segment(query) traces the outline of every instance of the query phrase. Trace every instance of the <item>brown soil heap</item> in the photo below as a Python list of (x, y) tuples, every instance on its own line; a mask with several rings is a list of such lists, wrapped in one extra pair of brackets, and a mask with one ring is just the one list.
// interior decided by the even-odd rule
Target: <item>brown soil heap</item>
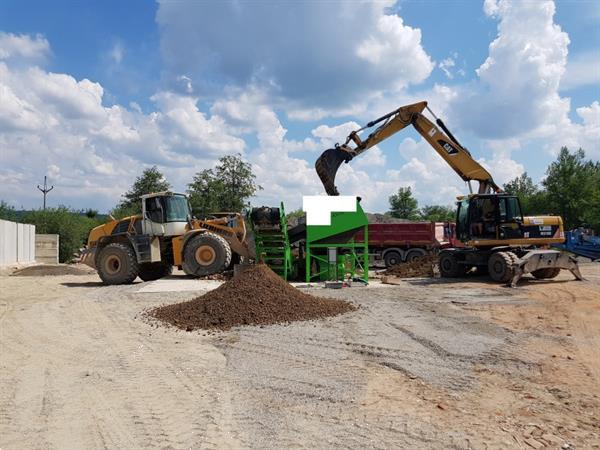
[(227, 330), (234, 326), (247, 325), (265, 325), (315, 319), (339, 315), (357, 308), (346, 301), (315, 297), (302, 292), (288, 284), (263, 263), (249, 268), (236, 277), (204, 295), (190, 301), (160, 307), (150, 311), (149, 315), (187, 331), (198, 329), (212, 329)]
[(38, 265), (26, 267), (15, 271), (10, 275), (15, 276), (50, 276), (73, 275), (87, 275), (94, 272), (91, 270), (87, 270), (67, 265), (58, 264), (60, 265)]
[(438, 262), (436, 257), (431, 255), (425, 255), (425, 256), (418, 258), (414, 261), (409, 263), (402, 263), (391, 267), (384, 271), (382, 275), (389, 275), (401, 278), (428, 277), (434, 277), (434, 268)]

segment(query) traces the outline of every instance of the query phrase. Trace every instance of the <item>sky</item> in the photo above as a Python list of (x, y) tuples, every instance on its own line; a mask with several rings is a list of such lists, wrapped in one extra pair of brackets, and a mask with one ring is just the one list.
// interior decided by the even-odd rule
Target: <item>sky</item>
[[(54, 190), (48, 194), (48, 205), (109, 211), (143, 170), (156, 164), (176, 191), (184, 191), (195, 173), (214, 166), (221, 156), (238, 153), (251, 164), (262, 190), (251, 200), (253, 205), (277, 205), (284, 200), (287, 211), (301, 207), (302, 196), (324, 194), (313, 164), (322, 151), (345, 139), (349, 132), (400, 106), (425, 99), (474, 157), (489, 169), (499, 185), (525, 172), (538, 183), (562, 146), (585, 149), (588, 158), (600, 160), (600, 2), (581, 0), (560, 1), (472, 0), (298, 1), (292, 2), (248, 1), (56, 1), (1, 0), (0, 5), (0, 199), (19, 209), (40, 208), (43, 196), (36, 188), (46, 174)], [(336, 182), (342, 195), (359, 195), (366, 211), (386, 212), (390, 194), (409, 185), (421, 205), (454, 203), (455, 196), (469, 192), (462, 181), (415, 131), (407, 128), (340, 168)]]

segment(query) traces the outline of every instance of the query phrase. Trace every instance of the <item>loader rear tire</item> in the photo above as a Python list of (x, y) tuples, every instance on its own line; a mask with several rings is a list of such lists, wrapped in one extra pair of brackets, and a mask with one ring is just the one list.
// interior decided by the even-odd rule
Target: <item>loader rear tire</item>
[(186, 245), (183, 254), (183, 269), (186, 274), (194, 276), (205, 276), (223, 272), (230, 265), (232, 258), (232, 252), (230, 247), (226, 240), (217, 234), (206, 232), (192, 237)]
[(152, 281), (168, 276), (172, 274), (173, 266), (169, 264), (162, 262), (157, 262), (155, 263), (145, 263), (140, 265), (139, 273), (138, 277), (144, 281)]
[(488, 271), (491, 278), (497, 282), (507, 283), (514, 275), (514, 263), (518, 257), (510, 252), (496, 252), (491, 255), (488, 261)]
[(439, 263), (440, 275), (445, 278), (453, 278), (460, 277), (466, 275), (467, 267), (459, 263), (458, 259), (452, 253), (446, 252), (441, 252), (439, 259)]
[(131, 246), (121, 243), (111, 243), (104, 247), (100, 252), (97, 259), (97, 270), (100, 277), (104, 283), (112, 285), (127, 284), (132, 283), (138, 275), (139, 271), (139, 265), (135, 254)]
[(555, 278), (559, 274), (561, 269), (559, 268), (555, 268), (549, 267), (551, 268), (547, 268), (539, 269), (530, 273), (537, 279), (548, 279)]

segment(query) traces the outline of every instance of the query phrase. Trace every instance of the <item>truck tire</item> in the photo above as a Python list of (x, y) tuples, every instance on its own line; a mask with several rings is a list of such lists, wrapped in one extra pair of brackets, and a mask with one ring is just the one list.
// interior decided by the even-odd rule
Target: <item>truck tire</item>
[(497, 252), (492, 254), (488, 260), (488, 272), (493, 281), (505, 283), (509, 281), (514, 275), (514, 263), (517, 259), (516, 255), (511, 252)]
[(406, 256), (406, 262), (412, 262), (428, 254), (425, 250), (418, 248), (416, 248), (414, 249), (409, 250)]
[(441, 276), (447, 278), (454, 278), (464, 276), (466, 272), (466, 266), (460, 264), (456, 256), (449, 252), (441, 252), (439, 259), (439, 267)]
[(97, 270), (100, 277), (104, 283), (112, 285), (127, 284), (132, 283), (138, 275), (139, 271), (139, 265), (133, 249), (129, 245), (121, 243), (111, 243), (104, 247), (100, 252), (97, 259)]
[(196, 276), (205, 276), (210, 275), (224, 271), (230, 265), (232, 258), (232, 251), (227, 241), (215, 233), (205, 232), (192, 237), (186, 245), (183, 252), (183, 269), (186, 274)]
[(561, 269), (559, 268), (542, 268), (544, 269), (539, 269), (530, 273), (537, 279), (546, 279), (555, 278), (559, 274)]
[(162, 262), (157, 262), (153, 263), (144, 263), (140, 265), (138, 276), (144, 281), (151, 281), (159, 279), (168, 276), (172, 274), (173, 266), (170, 264)]
[(386, 268), (388, 268), (399, 264), (402, 262), (402, 258), (400, 253), (396, 251), (390, 251), (385, 254), (384, 259), (385, 264)]

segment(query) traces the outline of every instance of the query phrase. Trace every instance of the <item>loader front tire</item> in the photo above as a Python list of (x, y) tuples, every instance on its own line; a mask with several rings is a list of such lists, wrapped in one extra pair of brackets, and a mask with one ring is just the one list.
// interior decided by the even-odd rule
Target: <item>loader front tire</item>
[(186, 274), (194, 276), (206, 276), (222, 272), (230, 265), (232, 257), (232, 251), (227, 241), (217, 234), (206, 232), (192, 237), (186, 245), (183, 254), (183, 269)]
[(129, 245), (120, 243), (111, 243), (104, 247), (100, 252), (98, 256), (97, 270), (100, 277), (104, 283), (112, 285), (127, 284), (132, 283), (138, 275), (139, 271), (139, 265), (137, 261), (136, 256), (133, 250)]
[(145, 263), (140, 265), (139, 274), (140, 279), (144, 281), (152, 281), (171, 275), (173, 269), (172, 265), (162, 262), (156, 262), (154, 263)]

